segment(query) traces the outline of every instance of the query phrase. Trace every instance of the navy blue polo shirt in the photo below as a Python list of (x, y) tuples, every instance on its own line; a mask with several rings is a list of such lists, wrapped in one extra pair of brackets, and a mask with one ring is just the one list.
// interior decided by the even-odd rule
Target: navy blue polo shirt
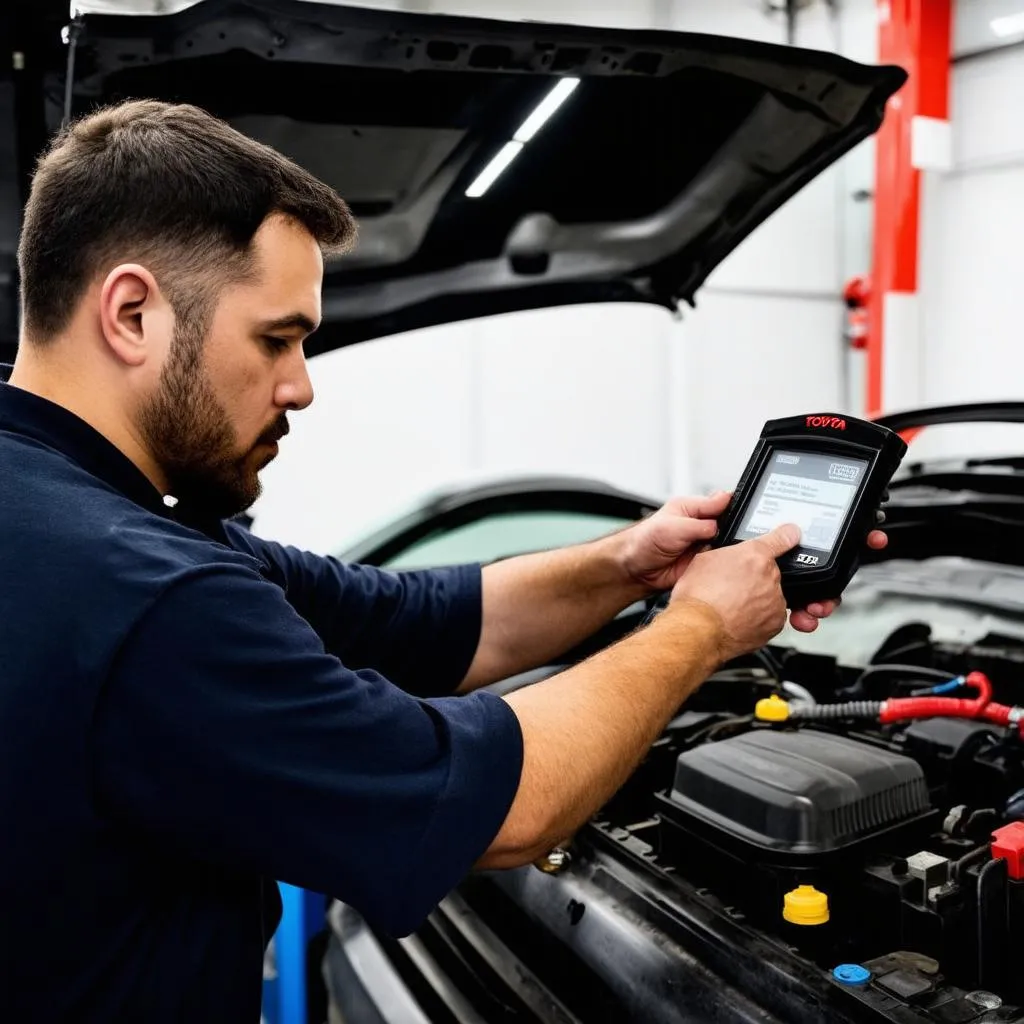
[(473, 865), (497, 833), (515, 796), (522, 764), (522, 736), (511, 708), (489, 693), (450, 697), (472, 661), (482, 624), (479, 566), (394, 574), (324, 558), (261, 540), (234, 524), (189, 522), (187, 509), (171, 510), (137, 468), (99, 433), (58, 405), (0, 382), (0, 1021), (257, 1023), (264, 951), (280, 917), (276, 879), (342, 899), (393, 935), (408, 934)]

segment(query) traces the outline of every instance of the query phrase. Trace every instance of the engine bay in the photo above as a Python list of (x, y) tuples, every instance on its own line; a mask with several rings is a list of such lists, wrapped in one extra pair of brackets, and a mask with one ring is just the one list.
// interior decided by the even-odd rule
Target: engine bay
[[(464, 1019), (450, 1009), (454, 988), (485, 1021), (572, 1023), (613, 1020), (668, 1024), (1024, 1024), (1024, 972), (1017, 971), (1014, 952), (1024, 936), (1024, 629), (1014, 596), (1024, 578), (1018, 568), (938, 559), (931, 563), (866, 566), (844, 596), (843, 606), (818, 634), (781, 633), (773, 644), (725, 666), (689, 696), (627, 781), (584, 828), (530, 867), (474, 872), (440, 905), (414, 937), (396, 941), (374, 932), (388, 961), (438, 1022)], [(554, 675), (643, 626), (663, 604), (637, 605), (556, 663), (504, 683), (503, 693)], [(359, 938), (340, 921), (338, 935)]]
[(866, 668), (848, 668), (823, 655), (773, 647), (716, 675), (681, 709), (637, 772), (594, 823), (603, 838), (652, 873), (685, 884), (720, 912), (798, 958), (851, 998), (878, 1013), (866, 1019), (953, 1022), (1024, 1020), (1024, 977), (1011, 953), (1024, 941), (1024, 757), (1018, 700), (1024, 647), (1019, 640), (995, 635), (969, 645), (932, 642), (925, 627), (912, 627), (889, 638)]

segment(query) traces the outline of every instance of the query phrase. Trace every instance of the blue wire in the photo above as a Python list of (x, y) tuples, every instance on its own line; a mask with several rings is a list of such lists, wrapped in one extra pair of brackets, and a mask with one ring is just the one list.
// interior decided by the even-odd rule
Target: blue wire
[(933, 687), (930, 692), (936, 695), (949, 693), (964, 685), (965, 680), (963, 676), (959, 676), (949, 682)]

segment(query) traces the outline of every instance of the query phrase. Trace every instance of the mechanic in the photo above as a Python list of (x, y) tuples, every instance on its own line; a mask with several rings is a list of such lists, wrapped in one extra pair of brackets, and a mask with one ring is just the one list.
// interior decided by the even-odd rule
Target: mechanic
[[(576, 831), (623, 783), (683, 700), (725, 660), (763, 645), (787, 618), (775, 559), (800, 539), (794, 526), (721, 551), (703, 551), (728, 496), (673, 500), (641, 524), (589, 544), (494, 564), (395, 574), (338, 562), (258, 539), (230, 520), (259, 496), (259, 474), (288, 430), (286, 415), (313, 401), (302, 343), (320, 322), (323, 257), (351, 245), (356, 230), (348, 207), (331, 189), (275, 152), (195, 108), (137, 100), (98, 111), (62, 130), (36, 168), (19, 246), (22, 330), (14, 372), (0, 388), (0, 631), (1, 1019), (15, 1021), (257, 1021), (263, 955), (281, 912), (275, 879), (338, 897), (393, 934), (408, 933), (473, 866), (499, 868), (528, 863)], [(552, 659), (642, 596), (671, 588), (672, 603), (650, 626), (553, 679), (500, 698), (478, 688)], [(834, 604), (793, 611), (793, 626), (810, 631)]]

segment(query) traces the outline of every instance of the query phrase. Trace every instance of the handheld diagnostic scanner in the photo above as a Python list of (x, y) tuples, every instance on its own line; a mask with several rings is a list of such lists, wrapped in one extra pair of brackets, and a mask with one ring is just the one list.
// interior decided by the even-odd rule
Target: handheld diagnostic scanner
[(872, 422), (831, 414), (811, 414), (768, 421), (735, 490), (732, 501), (719, 522), (719, 531), (712, 548), (759, 537), (782, 523), (794, 523), (801, 529), (801, 544), (779, 559), (783, 592), (790, 608), (803, 608), (809, 603), (839, 597), (856, 571), (870, 530), (883, 520), (878, 513), (890, 481), (908, 447), (899, 434)]

